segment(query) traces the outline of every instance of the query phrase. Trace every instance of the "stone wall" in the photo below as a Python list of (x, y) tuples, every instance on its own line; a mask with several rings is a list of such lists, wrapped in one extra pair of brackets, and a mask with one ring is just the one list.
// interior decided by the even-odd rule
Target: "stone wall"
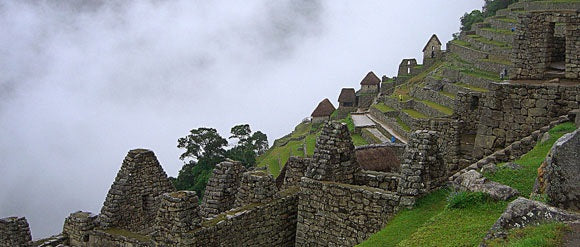
[(25, 217), (8, 217), (0, 219), (0, 246), (4, 247), (15, 246), (32, 246), (32, 239), (28, 223)]
[(208, 181), (201, 205), (200, 214), (204, 217), (209, 218), (228, 210), (234, 207), (235, 196), (239, 187), (242, 175), (245, 169), (241, 163), (230, 161), (225, 161), (216, 165)]
[(355, 178), (354, 185), (366, 186), (393, 192), (396, 193), (400, 178), (400, 175), (397, 173), (392, 173), (372, 171), (363, 170), (356, 174), (355, 173)]
[(134, 233), (124, 230), (116, 228), (111, 228), (106, 230), (96, 230), (92, 231), (89, 237), (89, 241), (87, 246), (96, 246), (119, 247), (151, 247), (156, 246), (149, 236)]
[(288, 160), (284, 167), (285, 171), (283, 179), (283, 183), (280, 189), (286, 189), (293, 186), (299, 186), (300, 181), (302, 176), (303, 177), (308, 166), (312, 159), (300, 157), (291, 156)]
[(580, 40), (580, 30), (577, 28), (580, 23), (580, 11), (574, 10), (574, 11), (542, 12), (531, 12), (520, 15), (514, 42), (512, 55), (512, 59), (516, 72), (512, 74), (512, 78), (519, 79), (543, 79), (547, 77), (547, 73), (552, 62), (556, 62), (553, 58), (560, 59), (555, 55), (562, 45), (557, 43), (562, 39), (555, 35), (555, 23), (563, 23), (566, 25), (564, 34), (565, 38), (565, 72), (562, 77), (574, 79), (580, 78), (580, 46), (577, 45)]
[(416, 71), (417, 62), (416, 59), (412, 58), (413, 59), (403, 59), (400, 64), (399, 67), (398, 72), (397, 79), (405, 77), (412, 76), (418, 74), (418, 71)]
[(65, 220), (63, 228), (63, 235), (69, 239), (69, 245), (81, 247), (88, 246), (89, 236), (92, 231), (97, 225), (96, 220), (97, 216), (89, 212), (78, 211), (70, 214)]
[(419, 128), (422, 130), (428, 130), (435, 131), (440, 134), (437, 138), (437, 148), (441, 154), (445, 154), (442, 157), (445, 164), (446, 173), (451, 174), (462, 168), (461, 159), (466, 158), (461, 156), (460, 150), (461, 142), (460, 138), (464, 127), (464, 123), (458, 120), (443, 118), (435, 118), (427, 121)]
[(296, 229), (296, 219), (298, 200), (298, 190), (295, 186), (280, 192), (278, 198), (266, 204), (256, 203), (247, 205), (243, 207), (231, 209), (218, 215), (212, 219), (203, 221), (200, 228), (191, 231), (184, 234), (180, 242), (173, 246), (198, 246), (202, 247), (221, 246), (294, 246)]
[(401, 179), (398, 188), (398, 193), (401, 197), (401, 206), (410, 207), (414, 205), (417, 196), (425, 194), (438, 187), (446, 181), (447, 177), (447, 173), (444, 161), (442, 155), (438, 147), (438, 140), (440, 140), (440, 134), (434, 131), (418, 130), (412, 134), (405, 151), (404, 161), (401, 165)]
[(482, 93), (478, 92), (458, 92), (456, 96), (455, 103), (455, 107), (454, 107), (457, 118), (463, 122), (462, 134), (476, 134), (478, 126), (481, 113), (480, 112), (480, 100), (482, 97)]
[(397, 210), (399, 202), (399, 196), (384, 190), (360, 186), (313, 180), (308, 178), (303, 178), (301, 183), (298, 210), (298, 219), (296, 235), (296, 246), (353, 246), (361, 242), (385, 226), (388, 220)]
[(580, 100), (580, 85), (572, 83), (568, 84), (530, 84), (522, 83), (516, 84), (515, 82), (511, 84), (496, 84), (496, 89), (490, 91), (490, 93), (484, 94), (480, 100), (480, 110), (481, 114), (473, 153), (475, 158), (480, 158), (506, 146), (508, 144), (519, 140), (552, 121), (574, 109), (578, 109)]
[(329, 122), (324, 125), (319, 136), (316, 141), (316, 145), (312, 161), (309, 165), (305, 175), (307, 177), (319, 180), (332, 181), (347, 183), (352, 183), (354, 179), (354, 175), (359, 169), (354, 152), (354, 146), (350, 137), (350, 134), (346, 124), (337, 122)]
[(156, 216), (159, 203), (158, 197), (162, 194), (167, 192), (171, 192), (175, 190), (158, 161), (155, 155), (152, 151), (143, 149), (130, 150), (125, 158), (121, 167), (107, 195), (99, 217), (99, 222), (103, 228), (117, 227), (133, 231), (147, 231), (152, 227)]
[(423, 88), (419, 88), (411, 92), (411, 96), (417, 98), (426, 100), (431, 101), (436, 103), (450, 108), (454, 108), (455, 106), (454, 99), (446, 96), (434, 90)]
[(266, 203), (274, 199), (278, 191), (278, 189), (275, 184), (275, 182), (271, 174), (266, 171), (256, 170), (258, 171), (253, 171), (245, 172), (242, 177), (241, 181), (240, 186), (236, 195), (235, 205), (238, 207), (250, 204), (257, 203)]
[(155, 241), (163, 246), (173, 246), (180, 242), (183, 234), (199, 227), (201, 222), (201, 218), (199, 212), (198, 197), (194, 191), (177, 191), (179, 192), (166, 193), (161, 196), (161, 202), (156, 219), (155, 230), (153, 237)]
[(367, 108), (371, 106), (373, 102), (373, 101), (377, 94), (370, 94), (362, 93), (357, 96), (357, 98), (358, 104), (356, 105), (360, 108)]

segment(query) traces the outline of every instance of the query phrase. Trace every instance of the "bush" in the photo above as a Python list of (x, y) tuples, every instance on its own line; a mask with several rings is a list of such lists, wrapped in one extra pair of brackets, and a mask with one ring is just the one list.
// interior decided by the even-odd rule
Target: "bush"
[(452, 192), (448, 195), (447, 200), (447, 208), (456, 209), (468, 208), (476, 205), (485, 203), (491, 201), (491, 198), (487, 194), (480, 192), (470, 192), (463, 191), (459, 192)]
[(460, 18), (461, 26), (461, 31), (467, 31), (471, 30), (472, 25), (476, 23), (483, 22), (484, 18), (483, 14), (481, 11), (477, 10), (473, 10), (470, 14), (466, 13)]

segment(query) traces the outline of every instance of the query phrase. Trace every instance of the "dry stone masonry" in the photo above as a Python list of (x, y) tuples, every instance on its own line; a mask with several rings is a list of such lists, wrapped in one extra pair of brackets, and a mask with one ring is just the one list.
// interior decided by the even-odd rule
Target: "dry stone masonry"
[(238, 162), (229, 161), (225, 161), (217, 164), (207, 184), (201, 206), (201, 215), (207, 218), (212, 217), (220, 213), (233, 208), (235, 200), (235, 196), (241, 180), (242, 174), (245, 170), (242, 164)]
[(318, 180), (331, 181), (346, 183), (352, 183), (354, 180), (354, 175), (359, 169), (354, 151), (354, 147), (346, 124), (335, 122), (328, 122), (323, 128), (320, 135), (317, 139), (313, 159), (304, 176)]
[(142, 231), (149, 231), (153, 227), (159, 203), (159, 196), (164, 193), (171, 192), (175, 190), (162, 168), (153, 152), (145, 149), (137, 149), (129, 151), (125, 158), (121, 167), (103, 205), (99, 219), (100, 224), (104, 228), (118, 227), (137, 232)]
[(97, 226), (96, 223), (97, 215), (87, 212), (78, 211), (70, 214), (65, 220), (63, 228), (63, 235), (67, 237), (71, 246), (75, 246), (82, 247), (89, 246), (89, 237), (92, 230)]
[(179, 242), (183, 234), (199, 227), (201, 222), (201, 218), (199, 214), (198, 197), (194, 191), (177, 191), (179, 192), (164, 193), (161, 197), (161, 202), (158, 213), (156, 218), (155, 233), (153, 236), (156, 241), (166, 246), (172, 246)]
[(250, 204), (257, 203), (264, 203), (272, 200), (276, 195), (278, 191), (273, 178), (271, 174), (269, 174), (265, 171), (258, 170), (254, 171), (245, 172), (242, 177), (241, 184), (236, 195), (235, 205), (238, 207)]
[(299, 186), (300, 181), (302, 176), (303, 178), (307, 167), (311, 161), (311, 159), (307, 158), (291, 156), (288, 160), (284, 168), (285, 170), (285, 174), (278, 177), (284, 181), (281, 187), (283, 189), (294, 186)]
[(32, 240), (30, 231), (28, 223), (25, 217), (9, 217), (0, 219), (0, 246), (4, 247), (13, 246), (32, 246)]

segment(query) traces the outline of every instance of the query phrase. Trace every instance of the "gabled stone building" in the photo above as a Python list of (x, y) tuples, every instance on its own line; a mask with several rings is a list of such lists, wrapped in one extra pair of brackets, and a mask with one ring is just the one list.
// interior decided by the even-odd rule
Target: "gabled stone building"
[(423, 65), (427, 67), (431, 66), (436, 59), (441, 57), (442, 51), (441, 47), (442, 45), (441, 41), (438, 38), (435, 34), (433, 34), (428, 41), (422, 51), (423, 53)]

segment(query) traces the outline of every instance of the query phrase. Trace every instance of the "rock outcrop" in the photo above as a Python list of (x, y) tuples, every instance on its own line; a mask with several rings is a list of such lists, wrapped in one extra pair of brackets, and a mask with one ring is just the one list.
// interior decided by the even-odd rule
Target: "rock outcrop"
[(489, 194), (493, 198), (497, 200), (506, 200), (520, 194), (517, 190), (505, 185), (489, 180), (481, 175), (481, 174), (474, 170), (470, 170), (456, 178), (452, 183), (455, 189), (464, 190), (475, 192), (481, 192)]
[(536, 185), (534, 189), (534, 193), (539, 194), (545, 193), (548, 197), (551, 205), (567, 209), (578, 210), (580, 209), (580, 175), (580, 130), (577, 130), (563, 136), (555, 143), (547, 157), (538, 170), (538, 177), (536, 180)]

